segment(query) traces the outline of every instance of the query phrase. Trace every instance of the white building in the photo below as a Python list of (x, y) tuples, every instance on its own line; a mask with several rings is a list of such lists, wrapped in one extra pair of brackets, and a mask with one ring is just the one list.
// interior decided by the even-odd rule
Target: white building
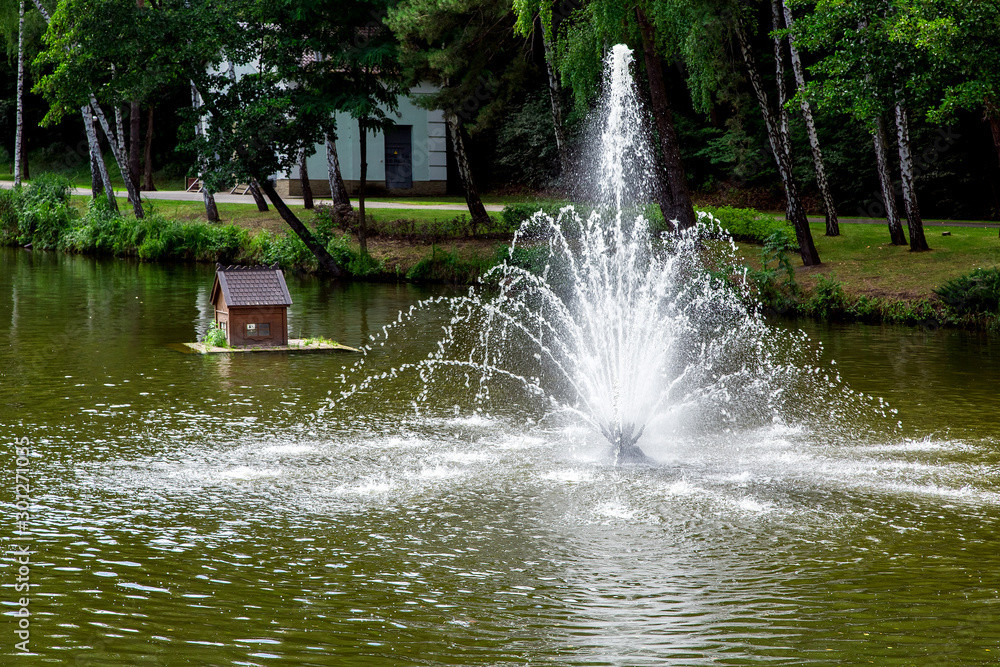
[[(396, 127), (389, 133), (369, 133), (367, 140), (367, 176), (366, 195), (444, 195), (447, 188), (447, 153), (446, 126), (443, 114), (440, 110), (429, 110), (415, 104), (415, 98), (435, 92), (434, 88), (426, 84), (411, 89), (409, 96), (400, 98), (396, 116)], [(342, 176), (349, 193), (354, 196), (358, 192), (361, 162), (358, 123), (346, 113), (338, 113), (336, 147)], [(326, 145), (317, 143), (315, 153), (306, 160), (312, 193), (316, 197), (330, 197)], [(276, 189), (281, 196), (302, 196), (302, 191), (297, 167), (291, 173), (277, 174)]]

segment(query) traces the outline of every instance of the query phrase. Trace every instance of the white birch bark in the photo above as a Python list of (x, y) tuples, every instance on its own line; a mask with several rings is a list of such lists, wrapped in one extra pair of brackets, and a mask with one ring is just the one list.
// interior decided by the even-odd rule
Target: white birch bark
[[(805, 123), (817, 180), (817, 185), (823, 200), (826, 219), (826, 232), (829, 237), (839, 235), (839, 222), (833, 197), (830, 189), (810, 103), (803, 95), (800, 99), (800, 106)], [(804, 71), (799, 54), (793, 39), (789, 36), (789, 47), (791, 63), (797, 86), (800, 91), (805, 90), (805, 82)], [(786, 0), (782, 0), (783, 10), (786, 27), (792, 29), (794, 25), (794, 20)]]
[(779, 126), (770, 109), (766, 91), (760, 76), (750, 42), (741, 24), (737, 24), (735, 31), (743, 59), (765, 123), (769, 140), (785, 190), (787, 207), (786, 216), (795, 229), (801, 257), (805, 266), (820, 265), (820, 259), (813, 240), (806, 215), (801, 203), (792, 173), (790, 157), (781, 137)]
[(908, 116), (901, 91), (897, 91), (897, 101), (895, 105), (895, 113), (897, 129), (897, 141), (900, 164), (903, 195), (910, 238), (910, 245), (911, 251), (921, 251), (929, 249), (924, 233), (916, 193), (908, 128)]
[[(93, 112), (87, 104), (80, 108), (83, 118), (91, 154), (91, 169), (96, 170), (103, 184), (109, 205), (115, 212), (119, 210), (114, 191), (111, 185), (104, 161), (100, 151), (100, 146), (93, 123)], [(96, 187), (97, 179), (92, 178), (92, 194), (95, 199), (99, 194)]]
[(141, 201), (136, 187), (131, 178), (126, 160), (119, 141), (113, 132), (101, 108), (92, 92), (90, 98), (91, 107), (96, 115), (109, 142), (128, 194), (128, 198), (131, 204), (136, 218), (141, 220), (144, 216)]
[(880, 115), (872, 132), (873, 141), (876, 158), (876, 163), (891, 241), (895, 245), (906, 245), (907, 241), (901, 223), (896, 206), (895, 193), (890, 173), (888, 155), (886, 147), (887, 143), (885, 124), (883, 119)]
[(543, 36), (544, 55), (548, 77), (548, 85), (553, 121), (554, 131), (560, 163), (560, 167), (562, 175), (568, 175), (570, 171), (569, 159), (561, 106), (561, 85), (555, 65), (555, 58), (553, 45), (547, 37)]
[(24, 0), (20, 0), (19, 7), (18, 50), (16, 96), (16, 128), (14, 158), (14, 185), (18, 187), (21, 183), (23, 148), (23, 102), (24, 68)]

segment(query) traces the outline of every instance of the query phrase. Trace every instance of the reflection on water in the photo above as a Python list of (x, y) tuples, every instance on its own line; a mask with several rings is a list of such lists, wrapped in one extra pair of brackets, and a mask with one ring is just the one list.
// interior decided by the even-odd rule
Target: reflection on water
[[(1000, 368), (989, 339), (956, 332), (801, 324), (855, 390), (887, 399), (900, 414), (809, 428), (792, 423), (716, 432), (659, 433), (647, 446), (658, 467), (616, 470), (600, 462), (601, 439), (565, 418), (531, 422), (515, 405), (499, 416), (416, 416), (404, 398), (371, 395), (316, 416), (354, 358), (343, 355), (183, 355), (166, 344), (194, 339), (207, 323), (211, 267), (98, 261), (3, 249), (0, 255), (0, 419), (8, 481), (14, 465), (10, 445), (15, 437), (31, 437), (33, 486), (32, 646), (41, 663), (106, 665), (238, 664), (351, 665), (426, 664), (709, 665), (770, 661), (780, 664), (993, 664), (1000, 647), (1000, 562), (994, 542), (1000, 510), (1000, 459), (991, 409)], [(403, 285), (331, 285), (290, 276), (292, 336), (325, 335), (350, 345), (362, 344), (410, 304), (433, 293)], [(371, 373), (425, 355), (441, 329), (430, 321), (424, 329), (371, 355)], [(9, 636), (13, 636), (14, 562), (8, 555), (0, 564)], [(12, 516), (14, 490), (4, 484), (4, 516)]]

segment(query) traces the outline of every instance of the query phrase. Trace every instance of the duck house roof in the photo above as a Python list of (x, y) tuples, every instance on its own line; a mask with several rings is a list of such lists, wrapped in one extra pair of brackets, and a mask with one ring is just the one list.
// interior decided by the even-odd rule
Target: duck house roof
[(285, 282), (282, 270), (276, 264), (271, 266), (223, 266), (217, 263), (217, 272), (210, 299), (215, 304), (220, 290), (228, 306), (291, 306), (292, 301)]

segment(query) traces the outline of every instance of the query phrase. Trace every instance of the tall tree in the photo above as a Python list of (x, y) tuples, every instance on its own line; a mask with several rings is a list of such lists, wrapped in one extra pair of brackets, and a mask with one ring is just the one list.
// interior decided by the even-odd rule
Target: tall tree
[(24, 160), (23, 129), (24, 63), (24, 39), (25, 23), (24, 19), (25, 7), (25, 0), (19, 0), (18, 5), (19, 10), (18, 33), (17, 76), (16, 93), (16, 128), (14, 158), (14, 182), (15, 186), (21, 185), (22, 167)]
[(390, 10), (387, 22), (399, 40), (407, 80), (411, 83), (426, 81), (438, 86), (438, 92), (420, 97), (418, 103), (426, 107), (443, 110), (473, 225), (489, 226), (491, 221), (481, 200), (473, 174), (466, 144), (467, 133), (491, 122), (493, 114), (498, 112), (523, 73), (523, 63), (513, 29), (514, 21), (508, 0), (454, 0), (444, 3), (433, 0), (402, 0)]
[[(916, 49), (893, 37), (899, 17), (898, 4), (884, 0), (854, 0), (850, 2), (820, 0), (812, 12), (803, 14), (795, 23), (793, 34), (797, 43), (822, 55), (812, 70), (823, 78), (808, 83), (802, 94), (808, 95), (824, 107), (848, 114), (877, 134), (879, 119), (891, 113), (896, 122), (896, 134), (911, 251), (928, 250), (919, 211), (909, 129), (909, 118), (915, 98), (907, 93), (918, 73), (929, 66), (925, 57)], [(895, 242), (898, 237), (890, 222), (890, 233)]]
[(514, 28), (518, 34), (531, 38), (536, 30), (540, 33), (547, 76), (548, 93), (553, 124), (553, 132), (557, 147), (561, 173), (568, 174), (571, 168), (562, 108), (562, 89), (558, 67), (555, 40), (555, 34), (558, 29), (557, 19), (565, 18), (563, 15), (556, 16), (553, 11), (553, 2), (545, 0), (514, 0), (513, 6), (518, 18)]
[[(107, 121), (94, 92), (96, 89), (114, 91), (128, 87), (119, 76), (123, 69), (128, 70), (127, 57), (135, 54), (117, 53), (118, 57), (108, 57), (124, 47), (128, 40), (121, 38), (121, 8), (115, 0), (109, 0), (96, 8), (91, 4), (77, 6), (85, 0), (68, 0), (61, 3), (49, 20), (45, 40), (47, 49), (37, 58), (41, 63), (53, 65), (53, 71), (40, 79), (35, 88), (44, 94), (51, 104), (43, 122), (49, 123), (56, 122), (72, 109), (88, 104), (100, 122), (118, 166), (136, 217), (141, 219), (144, 214), (136, 182), (131, 177), (123, 150), (122, 137), (118, 136)], [(116, 105), (121, 102), (117, 95), (112, 94), (108, 101)]]
[[(799, 96), (799, 104), (805, 124), (815, 170), (817, 185), (823, 201), (827, 236), (839, 236), (839, 223), (834, 199), (828, 181), (821, 148), (810, 101), (807, 96)], [(805, 75), (799, 52), (792, 35), (788, 34), (789, 53), (796, 84), (800, 90), (806, 88)], [(782, 13), (787, 27), (790, 31), (794, 26), (794, 19), (787, 0), (780, 0)], [(771, 0), (776, 13), (779, 0)], [(776, 26), (781, 21), (775, 19)]]
[(896, 207), (895, 192), (890, 172), (887, 145), (887, 139), (884, 119), (880, 116), (875, 119), (872, 133), (877, 169), (891, 241), (892, 245), (906, 245), (907, 242)]
[(328, 178), (332, 202), (335, 212), (342, 216), (349, 216), (353, 211), (346, 187), (342, 178), (333, 130), (328, 130), (324, 136), (327, 154)]
[(791, 150), (779, 126), (780, 121), (774, 115), (758, 69), (749, 36), (741, 19), (737, 18), (734, 25), (735, 33), (744, 64), (763, 117), (772, 151), (785, 189), (787, 217), (795, 229), (801, 257), (805, 266), (817, 265), (821, 262), (811, 234), (805, 211), (800, 199), (792, 171)]
[(314, 208), (313, 195), (309, 175), (307, 163), (308, 156), (306, 148), (304, 146), (299, 153), (298, 165), (300, 185), (302, 190), (303, 206), (306, 210), (310, 210)]

